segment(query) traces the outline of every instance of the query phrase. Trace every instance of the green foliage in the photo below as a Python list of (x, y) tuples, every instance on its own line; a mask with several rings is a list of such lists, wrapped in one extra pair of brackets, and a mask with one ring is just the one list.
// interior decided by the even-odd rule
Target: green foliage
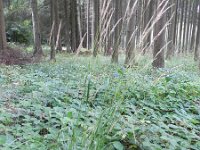
[(198, 72), (190, 66), (181, 66), (173, 69), (176, 64), (168, 64), (172, 69), (166, 69), (155, 71), (150, 71), (150, 68), (143, 68), (127, 69), (119, 66), (109, 65), (109, 59), (105, 58), (101, 58), (94, 60), (90, 58), (68, 58), (59, 57), (56, 63), (48, 63), (17, 67), (18, 66), (2, 66), (0, 71), (0, 146), (2, 150), (17, 149), (33, 149), (44, 150), (48, 149), (57, 150), (61, 149), (92, 150), (110, 150), (141, 149), (154, 150), (173, 149), (182, 150), (191, 149), (198, 150), (200, 147), (200, 79)]
[(11, 0), (8, 6), (6, 4), (4, 9), (6, 21), (6, 28), (7, 40), (10, 42), (14, 42), (26, 44), (30, 44), (33, 38), (32, 31), (32, 23), (31, 16), (30, 5), (29, 1), (23, 0)]
[(24, 21), (24, 22), (20, 24), (12, 23), (12, 22), (8, 25), (6, 35), (7, 33), (7, 40), (10, 42), (14, 42), (26, 44), (30, 44), (30, 43), (32, 39), (32, 31), (31, 22), (27, 20)]

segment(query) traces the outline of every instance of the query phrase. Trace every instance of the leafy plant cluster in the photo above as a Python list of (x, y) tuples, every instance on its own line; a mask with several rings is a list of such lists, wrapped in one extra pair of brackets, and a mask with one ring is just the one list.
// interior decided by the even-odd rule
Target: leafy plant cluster
[(8, 28), (6, 32), (7, 36), (7, 40), (10, 42), (20, 43), (29, 44), (31, 43), (32, 39), (32, 33), (31, 26), (31, 22), (27, 20), (26, 20), (21, 23), (16, 23), (10, 22), (6, 23), (8, 24)]
[(149, 68), (125, 68), (120, 66), (108, 65), (108, 60), (101, 58), (94, 60), (87, 58), (65, 58), (61, 57), (56, 63), (48, 63), (17, 67), (17, 66), (8, 67), (2, 66), (0, 71), (0, 147), (5, 150), (14, 149), (37, 149), (42, 150), (51, 149), (60, 150), (64, 149), (89, 150), (135, 150), (139, 149), (156, 150), (172, 149), (181, 150), (191, 149), (196, 150), (200, 149), (200, 78), (198, 72), (191, 72), (191, 68), (183, 69), (185, 66), (174, 69), (166, 69), (154, 71)]

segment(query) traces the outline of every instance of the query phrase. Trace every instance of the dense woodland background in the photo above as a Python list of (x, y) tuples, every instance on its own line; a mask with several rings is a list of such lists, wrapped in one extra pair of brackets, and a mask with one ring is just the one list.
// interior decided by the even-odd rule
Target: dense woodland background
[(19, 150), (23, 149), (34, 150), (200, 150), (200, 24), (200, 0), (0, 0), (0, 150)]
[[(112, 55), (112, 62), (118, 63), (119, 53), (126, 53), (125, 65), (135, 65), (137, 60), (138, 55), (148, 53), (153, 53), (153, 67), (164, 67), (164, 60), (169, 59), (176, 54), (181, 56), (193, 53), (195, 61), (199, 60), (199, 47), (200, 21), (199, 0), (141, 0), (127, 0), (122, 2), (121, 0), (104, 0), (100, 1), (96, 0), (50, 0), (28, 1), (19, 0), (13, 1), (8, 0), (4, 1), (6, 24), (6, 32), (8, 41), (29, 44), (31, 44), (33, 40), (33, 34), (35, 43), (34, 54), (38, 53), (42, 54), (41, 41), (43, 45), (49, 43), (51, 46), (51, 59), (55, 59), (56, 51), (60, 51), (65, 50), (71, 53), (79, 53), (81, 49), (92, 50), (93, 56), (95, 57), (99, 54), (108, 55)], [(32, 26), (34, 27), (32, 33)], [(33, 15), (31, 20), (32, 13)]]

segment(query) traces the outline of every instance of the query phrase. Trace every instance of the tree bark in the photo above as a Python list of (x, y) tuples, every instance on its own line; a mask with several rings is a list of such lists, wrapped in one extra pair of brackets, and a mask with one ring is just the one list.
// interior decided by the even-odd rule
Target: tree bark
[(52, 26), (50, 40), (51, 51), (50, 54), (50, 60), (55, 60), (55, 54), (56, 56), (55, 48), (55, 44), (56, 40), (55, 35), (56, 37), (55, 30), (55, 0), (51, 0), (50, 2), (51, 12), (51, 22)]
[(133, 10), (134, 8), (133, 9), (134, 3), (136, 1), (132, 0), (131, 0), (129, 6), (129, 10), (130, 18), (128, 22), (127, 40), (126, 47), (127, 48), (126, 53), (125, 65), (134, 65), (135, 63), (135, 50), (134, 52), (135, 44), (135, 32), (134, 34), (135, 28), (135, 10)]
[[(200, 53), (199, 55), (200, 51), (200, 46), (199, 48), (200, 44), (200, 11), (198, 14), (198, 24), (197, 33), (196, 40), (195, 51), (194, 60), (197, 61), (199, 59), (200, 62)], [(200, 6), (200, 0), (199, 1), (199, 8)]]
[[(144, 2), (144, 10), (145, 8), (144, 13), (144, 17), (143, 15), (144, 21), (144, 29), (147, 29), (148, 30), (151, 26), (152, 19), (151, 21), (153, 14), (153, 0), (148, 0)], [(151, 42), (151, 33), (153, 32), (149, 31), (148, 33), (144, 33), (146, 34), (144, 38), (143, 49), (143, 53), (144, 55), (149, 48), (150, 48)]]
[(94, 0), (93, 4), (94, 6), (93, 5), (94, 11), (94, 20), (93, 25), (94, 23), (93, 27), (94, 29), (93, 33), (94, 35), (93, 34), (94, 38), (93, 36), (94, 41), (93, 42), (94, 46), (93, 55), (95, 57), (97, 56), (99, 47), (100, 33), (100, 1), (98, 0)]
[(184, 1), (181, 0), (180, 3), (181, 13), (180, 11), (181, 15), (180, 17), (180, 21), (179, 25), (180, 23), (179, 28), (179, 36), (178, 45), (179, 43), (178, 50), (178, 51), (180, 54), (182, 46), (181, 43), (182, 45), (182, 38), (183, 24), (183, 19), (184, 15), (183, 17), (184, 11)]
[[(165, 15), (164, 13), (159, 19), (155, 25), (155, 29), (154, 36), (155, 38), (156, 36), (154, 44), (153, 57), (153, 62), (152, 64), (154, 68), (163, 68), (165, 66), (164, 53), (164, 47), (166, 43), (165, 42), (165, 31), (164, 27), (166, 22)], [(158, 5), (156, 6), (158, 6), (162, 3), (163, 3), (162, 6), (160, 6), (157, 10), (159, 14), (162, 8), (165, 3), (162, 2), (162, 0), (158, 0)]]
[(183, 33), (182, 45), (181, 49), (182, 47), (182, 53), (185, 53), (185, 42), (186, 36), (187, 22), (187, 17), (188, 5), (188, 1), (186, 0), (185, 2), (184, 15), (185, 13), (184, 20), (184, 25), (183, 23), (184, 28)]
[(34, 41), (34, 49), (33, 56), (37, 57), (41, 57), (43, 54), (41, 43), (41, 36), (39, 22), (38, 11), (37, 4), (37, 0), (31, 0), (32, 16), (33, 27)]
[(169, 7), (170, 7), (169, 11), (169, 15), (168, 19), (170, 19), (171, 15), (172, 17), (170, 23), (170, 25), (168, 27), (168, 44), (167, 48), (166, 59), (170, 59), (173, 55), (174, 57), (175, 49), (175, 44), (176, 28), (177, 12), (177, 0), (175, 2), (174, 0), (170, 0), (169, 3)]
[(76, 0), (72, 0), (70, 1), (71, 11), (71, 15), (70, 13), (71, 21), (71, 46), (72, 52), (76, 52), (77, 49), (79, 45), (77, 44), (79, 44), (79, 40), (78, 27), (77, 11), (77, 2)]
[(4, 11), (3, 13), (3, 0), (0, 0), (0, 51), (2, 51), (6, 49), (7, 47), (6, 35), (5, 28)]
[(122, 0), (114, 0), (115, 11), (114, 14), (114, 18), (115, 22), (114, 20), (116, 26), (115, 28), (114, 39), (114, 43), (115, 41), (112, 57), (112, 63), (118, 63), (118, 61), (119, 47), (121, 42), (121, 38), (122, 22), (122, 10), (121, 8), (122, 4)]
[(70, 47), (70, 14), (69, 7), (70, 9), (69, 5), (69, 3), (70, 5), (69, 0), (64, 0), (64, 4), (65, 16), (65, 45), (68, 52), (72, 51), (71, 50)]
[(198, 16), (196, 15), (198, 15), (197, 11), (198, 7), (198, 1), (200, 0), (195, 0), (193, 8), (193, 16), (192, 23), (193, 25), (192, 30), (191, 41), (190, 46), (190, 50), (193, 51), (195, 47), (195, 40), (196, 34), (197, 24), (197, 20)]

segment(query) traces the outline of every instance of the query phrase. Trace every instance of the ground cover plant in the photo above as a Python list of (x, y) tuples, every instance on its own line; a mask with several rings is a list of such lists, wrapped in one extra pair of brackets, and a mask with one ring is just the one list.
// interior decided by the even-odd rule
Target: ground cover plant
[(176, 58), (167, 63), (167, 67), (156, 71), (151, 69), (151, 66), (144, 66), (148, 61), (147, 57), (142, 59), (136, 68), (124, 68), (123, 65), (117, 65), (109, 64), (109, 59), (104, 57), (95, 58), (59, 56), (56, 62), (45, 62), (40, 64), (16, 66), (6, 66), (2, 65), (0, 69), (0, 149), (5, 150), (13, 149), (50, 150), (125, 150), (143, 149), (146, 150), (182, 150), (187, 149), (196, 150), (200, 150), (200, 78), (197, 66), (189, 57), (177, 60)]

